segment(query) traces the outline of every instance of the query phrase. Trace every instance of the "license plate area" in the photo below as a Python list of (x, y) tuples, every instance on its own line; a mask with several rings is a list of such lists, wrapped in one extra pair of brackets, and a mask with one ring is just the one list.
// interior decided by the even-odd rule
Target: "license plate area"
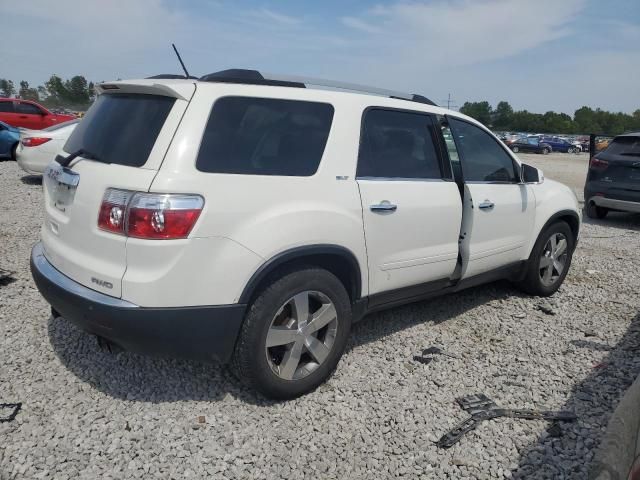
[(67, 206), (72, 205), (75, 195), (80, 179), (80, 175), (66, 167), (61, 166), (55, 161), (45, 169), (44, 178), (51, 202), (52, 206), (64, 212)]

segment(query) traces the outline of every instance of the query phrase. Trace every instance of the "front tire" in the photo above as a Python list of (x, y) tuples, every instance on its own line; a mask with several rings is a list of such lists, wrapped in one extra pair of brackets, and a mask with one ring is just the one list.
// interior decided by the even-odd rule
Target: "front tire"
[(16, 161), (17, 159), (17, 151), (18, 143), (14, 144), (11, 150), (11, 160)]
[(524, 278), (519, 284), (520, 288), (531, 295), (547, 297), (554, 294), (562, 284), (569, 270), (575, 245), (575, 240), (572, 230), (566, 222), (558, 221), (545, 229), (538, 237), (526, 265)]
[(609, 211), (607, 208), (597, 206), (594, 202), (588, 202), (585, 208), (585, 212), (588, 217), (594, 219), (602, 219), (606, 217)]
[(514, 153), (518, 153), (519, 151), (519, 147), (515, 146), (514, 146), (511, 148)]
[(327, 379), (334, 371), (345, 349), (351, 326), (351, 303), (344, 286), (338, 278), (326, 270), (314, 267), (307, 267), (287, 272), (260, 293), (250, 306), (241, 330), (232, 361), (232, 370), (242, 382), (270, 398), (283, 400), (297, 397), (313, 390)]
[(550, 153), (549, 149), (545, 147), (545, 148), (542, 149), (542, 154), (545, 155), (549, 154)]

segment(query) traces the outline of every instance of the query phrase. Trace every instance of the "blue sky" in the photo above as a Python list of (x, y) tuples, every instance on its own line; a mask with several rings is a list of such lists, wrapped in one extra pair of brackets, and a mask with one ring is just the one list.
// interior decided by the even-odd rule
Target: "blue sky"
[(0, 76), (40, 84), (54, 73), (66, 78), (80, 73), (95, 81), (137, 77), (179, 71), (169, 43), (176, 42), (191, 73), (199, 75), (227, 68), (257, 68), (265, 71), (334, 79), (423, 94), (442, 104), (450, 92), (457, 106), (468, 100), (508, 101), (516, 108), (539, 112), (553, 110), (571, 113), (582, 105), (627, 112), (640, 108), (640, 0), (443, 0), (367, 2), (362, 0), (331, 0), (308, 2), (289, 0), (247, 0), (241, 1), (189, 0), (55, 0), (24, 0), (20, 2), (0, 2), (0, 19), (4, 46), (0, 51)]

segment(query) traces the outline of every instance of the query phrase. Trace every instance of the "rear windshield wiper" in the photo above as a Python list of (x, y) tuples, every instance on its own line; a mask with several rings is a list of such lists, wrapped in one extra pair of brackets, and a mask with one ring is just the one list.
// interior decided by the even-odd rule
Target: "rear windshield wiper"
[(55, 161), (59, 163), (62, 167), (66, 167), (76, 158), (80, 156), (87, 159), (92, 160), (101, 161), (98, 157), (85, 149), (80, 149), (63, 158), (60, 154), (55, 157)]
[(619, 155), (628, 156), (640, 156), (640, 152), (626, 151), (627, 152), (623, 152), (619, 153)]

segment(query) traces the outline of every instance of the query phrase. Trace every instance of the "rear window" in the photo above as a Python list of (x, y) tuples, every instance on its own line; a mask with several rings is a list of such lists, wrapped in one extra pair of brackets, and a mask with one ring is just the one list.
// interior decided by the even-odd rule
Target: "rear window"
[(214, 103), (205, 131), (196, 163), (197, 170), (212, 173), (294, 176), (311, 176), (316, 172), (324, 151), (332, 122), (334, 110), (330, 104), (301, 101), (245, 97), (224, 97)]
[(129, 94), (102, 94), (91, 106), (66, 143), (64, 149), (69, 154), (83, 149), (97, 161), (135, 167), (139, 167), (145, 164), (161, 129), (175, 102), (175, 98), (153, 95)]
[(606, 154), (629, 156), (640, 156), (640, 136), (628, 136), (624, 137), (617, 137), (611, 142), (606, 150)]

